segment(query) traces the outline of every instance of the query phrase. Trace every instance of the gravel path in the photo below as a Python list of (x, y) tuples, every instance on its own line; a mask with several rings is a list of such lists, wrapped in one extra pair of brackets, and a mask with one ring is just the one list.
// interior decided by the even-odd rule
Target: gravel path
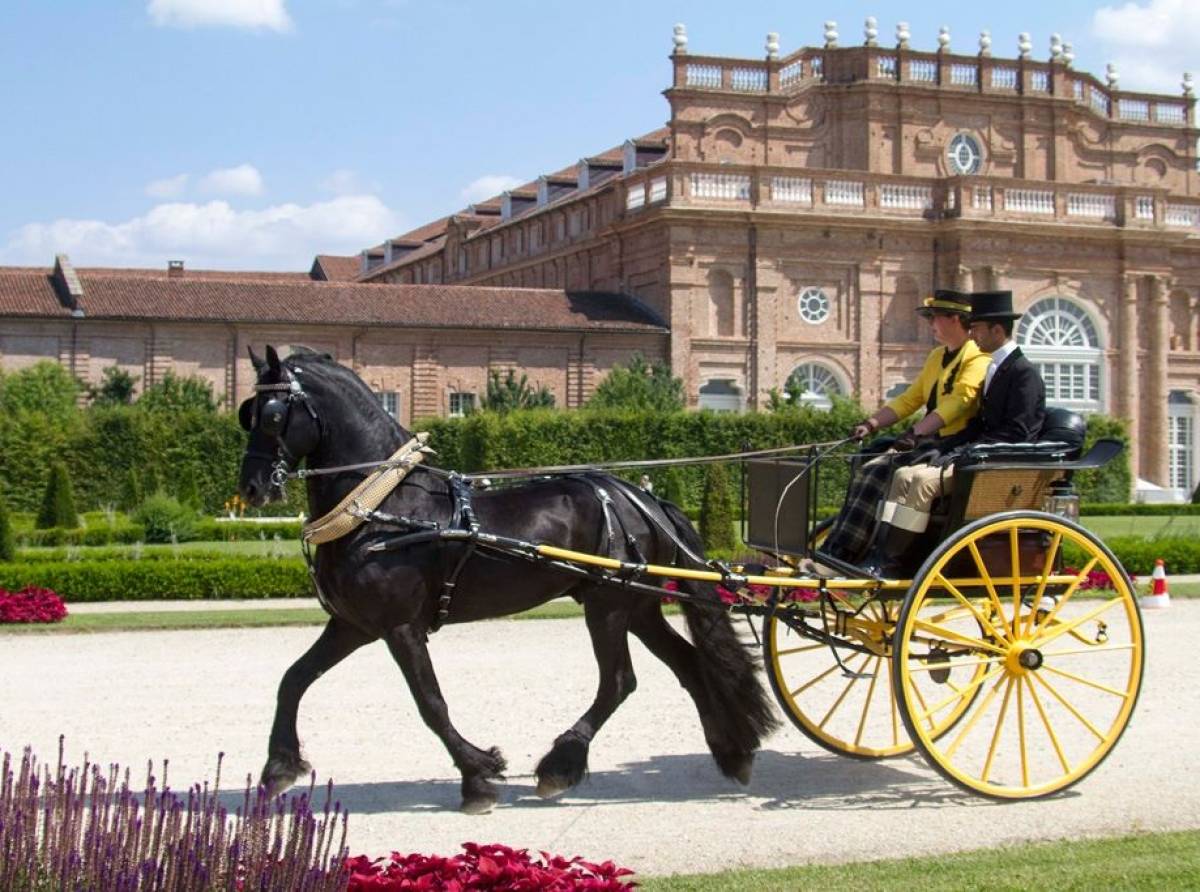
[[(420, 722), (397, 668), (378, 643), (361, 651), (319, 680), (301, 706), (301, 733), (320, 782), (331, 776), (351, 813), (350, 846), (355, 853), (385, 854), (393, 849), (451, 854), (464, 841), (495, 842), (616, 861), (648, 875), (868, 858), (983, 847), (1013, 841), (1200, 827), (1200, 788), (1191, 769), (1200, 747), (1200, 685), (1196, 684), (1195, 641), (1200, 639), (1200, 603), (1180, 600), (1165, 611), (1147, 612), (1148, 666), (1140, 704), (1126, 735), (1105, 764), (1076, 789), (1050, 801), (997, 804), (959, 792), (913, 758), (866, 763), (827, 754), (788, 726), (776, 734), (757, 761), (754, 781), (744, 791), (721, 778), (706, 753), (691, 703), (665, 668), (633, 641), (639, 688), (604, 728), (593, 747), (590, 779), (563, 799), (548, 804), (533, 796), (532, 767), (553, 739), (591, 702), (595, 672), (584, 624), (576, 620), (499, 622), (444, 629), (431, 642), (444, 691), (459, 729), (476, 744), (501, 746), (512, 771), (499, 808), (487, 817), (457, 814), (458, 780), (442, 747)], [(235, 786), (263, 761), (276, 684), (287, 665), (315, 638), (315, 628), (279, 628), (50, 636), (0, 636), (0, 747), (14, 751), (29, 743), (43, 759), (54, 759), (59, 733), (66, 735), (68, 760), (117, 761), (139, 773), (149, 759), (169, 758), (173, 787), (212, 777), (218, 751), (225, 751), (225, 786)]]

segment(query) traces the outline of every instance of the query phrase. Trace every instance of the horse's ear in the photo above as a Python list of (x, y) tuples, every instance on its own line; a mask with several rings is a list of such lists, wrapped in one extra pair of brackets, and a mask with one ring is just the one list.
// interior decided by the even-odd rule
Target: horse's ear
[(248, 352), (252, 365), (257, 373), (266, 365), (264, 360), (257, 356), (251, 345), (247, 345)]
[(268, 344), (266, 348), (267, 363), (270, 368), (277, 371), (280, 367), (280, 359), (274, 347)]

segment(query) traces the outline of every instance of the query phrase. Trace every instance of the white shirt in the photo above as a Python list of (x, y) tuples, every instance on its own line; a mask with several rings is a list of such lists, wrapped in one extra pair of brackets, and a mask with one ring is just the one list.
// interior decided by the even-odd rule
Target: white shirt
[(991, 361), (986, 370), (983, 392), (986, 394), (998, 368), (1005, 360), (1017, 347), (1016, 342), (1010, 339), (1003, 345), (991, 354)]

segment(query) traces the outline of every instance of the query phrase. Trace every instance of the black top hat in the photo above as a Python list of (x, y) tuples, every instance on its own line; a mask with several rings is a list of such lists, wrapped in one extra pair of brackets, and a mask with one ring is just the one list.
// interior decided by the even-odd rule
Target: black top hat
[(988, 291), (986, 292), (975, 292), (970, 295), (971, 310), (970, 317), (971, 321), (991, 321), (1010, 320), (1018, 318), (1023, 314), (1013, 311), (1013, 297), (1011, 291)]
[(971, 313), (970, 295), (957, 291), (945, 289), (937, 289), (932, 297), (927, 297), (916, 311), (919, 315), (927, 317), (937, 314), (957, 314), (966, 317)]

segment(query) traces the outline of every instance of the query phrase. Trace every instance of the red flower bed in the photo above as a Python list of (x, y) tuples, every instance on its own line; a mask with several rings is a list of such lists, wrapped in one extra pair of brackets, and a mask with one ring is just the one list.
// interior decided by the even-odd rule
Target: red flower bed
[[(1101, 570), (1092, 570), (1079, 585), (1079, 590), (1115, 590), (1115, 585), (1110, 575)], [(1079, 569), (1064, 566), (1063, 575), (1078, 575)], [(1136, 587), (1137, 577), (1131, 575), (1130, 580)]]
[[(790, 601), (808, 602), (818, 600), (818, 592), (814, 589), (790, 587), (783, 589), (780, 600), (785, 602)], [(746, 589), (749, 600), (764, 602), (770, 597), (772, 587), (764, 584), (747, 584)], [(743, 603), (746, 599), (718, 584), (716, 588), (719, 597), (723, 603), (730, 605)], [(667, 580), (662, 587), (669, 591), (678, 591), (678, 583), (674, 580)], [(676, 600), (668, 596), (663, 598), (663, 602), (670, 603)]]
[(610, 863), (594, 864), (577, 857), (568, 859), (542, 852), (539, 858), (531, 858), (526, 850), (510, 848), (499, 844), (484, 845), (463, 842), (464, 853), (450, 857), (392, 852), (390, 859), (371, 859), (366, 856), (352, 857), (347, 862), (351, 872), (348, 892), (373, 892), (377, 890), (428, 890), (432, 892), (459, 892), (463, 890), (488, 890), (520, 892), (539, 890), (589, 890), (604, 892), (629, 889), (633, 884), (621, 881), (633, 872)]
[(15, 593), (0, 589), (0, 623), (49, 623), (61, 621), (67, 614), (67, 609), (61, 597), (51, 590), (30, 585)]

